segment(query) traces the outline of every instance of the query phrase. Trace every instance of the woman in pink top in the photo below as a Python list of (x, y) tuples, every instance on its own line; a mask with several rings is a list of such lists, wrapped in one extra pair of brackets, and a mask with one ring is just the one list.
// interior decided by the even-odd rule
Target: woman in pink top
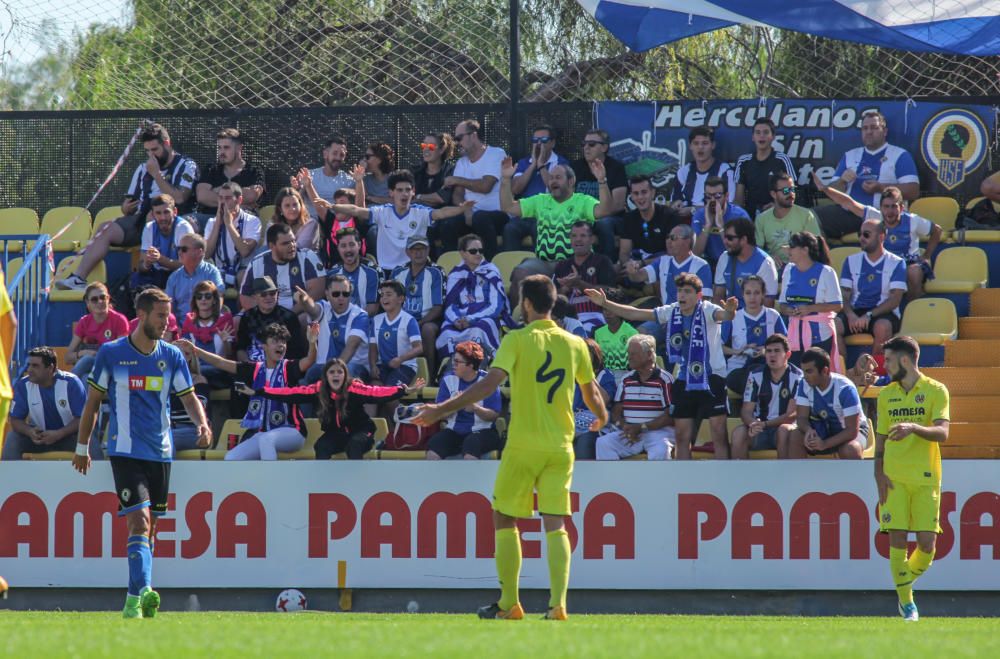
[(108, 289), (103, 282), (95, 282), (88, 285), (85, 291), (84, 300), (88, 313), (77, 322), (72, 338), (67, 350), (66, 361), (73, 366), (72, 371), (82, 380), (86, 380), (92, 368), (98, 347), (107, 342), (121, 337), (129, 333), (129, 324), (126, 317), (112, 308)]
[(296, 238), (297, 248), (316, 251), (319, 242), (318, 225), (316, 221), (312, 220), (301, 195), (298, 191), (290, 187), (286, 187), (279, 190), (275, 199), (275, 209), (273, 218), (267, 218), (269, 221), (262, 228), (260, 244), (264, 247), (263, 251), (267, 249), (265, 238), (268, 227), (272, 224), (277, 223), (288, 224)]

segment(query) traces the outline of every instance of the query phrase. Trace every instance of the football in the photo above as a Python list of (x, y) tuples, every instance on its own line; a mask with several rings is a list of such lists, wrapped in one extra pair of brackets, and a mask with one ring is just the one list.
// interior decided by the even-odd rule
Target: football
[(305, 595), (300, 591), (296, 589), (287, 589), (278, 594), (275, 606), (276, 611), (281, 612), (295, 612), (307, 609), (307, 600)]

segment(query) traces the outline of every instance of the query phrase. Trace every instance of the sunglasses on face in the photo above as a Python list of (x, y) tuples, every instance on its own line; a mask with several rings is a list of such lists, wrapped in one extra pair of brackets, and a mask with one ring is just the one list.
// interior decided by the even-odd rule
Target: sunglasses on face
[(602, 141), (590, 140), (585, 140), (580, 144), (585, 147), (594, 147), (600, 145), (605, 145), (606, 143)]
[(88, 298), (88, 302), (102, 302), (107, 300), (109, 296), (101, 294), (103, 295), (99, 295), (93, 296)]
[(716, 193), (705, 193), (704, 195), (705, 199), (709, 199), (718, 200), (724, 197), (726, 193), (722, 192)]
[(437, 144), (431, 143), (422, 143), (424, 142), (420, 143), (420, 147), (421, 149), (433, 151), (437, 149)]
[(722, 238), (726, 241), (735, 241), (739, 239), (739, 236), (730, 234), (724, 234)]
[(351, 293), (344, 291), (329, 291), (328, 293), (331, 298), (349, 298), (351, 295)]
[(195, 300), (212, 300), (216, 297), (214, 293), (200, 293), (195, 295)]
[(864, 231), (860, 233), (861, 236), (867, 238), (872, 237), (877, 234), (872, 231)]
[(277, 290), (271, 290), (273, 291), (268, 291), (260, 292), (257, 294), (264, 298), (275, 297), (279, 294)]
[(483, 252), (483, 248), (470, 248), (463, 251), (473, 255), (478, 255)]
[(778, 192), (784, 195), (789, 195), (795, 192), (795, 187), (782, 187), (784, 188), (779, 188), (774, 191)]
[(542, 136), (540, 137), (532, 137), (531, 140), (532, 143), (538, 143), (545, 144), (551, 141), (553, 138), (549, 136)]

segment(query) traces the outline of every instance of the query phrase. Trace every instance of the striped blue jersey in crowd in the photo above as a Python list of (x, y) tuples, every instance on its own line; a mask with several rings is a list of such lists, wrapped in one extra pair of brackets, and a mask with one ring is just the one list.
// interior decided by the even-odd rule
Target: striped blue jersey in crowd
[(170, 420), (170, 394), (183, 395), (194, 390), (187, 362), (178, 348), (163, 341), (157, 341), (152, 352), (148, 354), (141, 352), (132, 342), (129, 335), (102, 345), (98, 350), (93, 370), (88, 381), (90, 386), (108, 395), (111, 411), (109, 430), (108, 454), (144, 460), (166, 462), (172, 460), (173, 448)]
[(858, 175), (847, 187), (846, 193), (860, 204), (878, 207), (882, 194), (865, 192), (862, 185), (867, 181), (877, 181), (885, 185), (894, 185), (902, 183), (919, 183), (918, 171), (912, 155), (903, 148), (886, 143), (882, 148), (873, 152), (864, 147), (857, 147), (846, 152), (839, 161), (834, 174), (835, 179), (840, 178), (848, 168), (852, 170)]
[(444, 292), (444, 273), (437, 265), (428, 264), (414, 276), (409, 265), (399, 266), (392, 271), (391, 279), (402, 283), (405, 289), (405, 298), (403, 309), (419, 320), (434, 306), (439, 306), (443, 304)]
[(831, 381), (825, 390), (819, 390), (809, 385), (804, 378), (800, 380), (795, 398), (797, 406), (810, 407), (810, 419), (814, 427), (824, 440), (845, 429), (845, 417), (859, 415), (861, 423), (866, 420), (856, 386), (846, 377), (837, 373), (830, 373)]
[[(855, 309), (871, 310), (887, 300), (892, 290), (907, 290), (906, 263), (899, 257), (887, 251), (876, 261), (871, 263), (866, 253), (862, 252), (850, 255), (843, 264), (840, 281), (841, 289), (851, 290), (851, 307)], [(892, 312), (898, 316), (899, 312), (898, 306)]]
[[(492, 427), (493, 422), (481, 419), (472, 412), (468, 412), (463, 409), (444, 419), (443, 426), (456, 432), (463, 436), (471, 432), (483, 430)], [(440, 385), (436, 402), (440, 403), (446, 401), (454, 395), (462, 392), (486, 376), (487, 372), (479, 369), (477, 378), (470, 382), (463, 380), (452, 372), (440, 379)], [(501, 398), (499, 390), (496, 390), (480, 403), (482, 407), (499, 412), (501, 411)]]
[[(395, 319), (390, 321), (386, 313), (379, 314), (372, 320), (369, 341), (377, 344), (378, 350), (378, 360), (380, 364), (386, 365), (393, 359), (411, 350), (413, 343), (421, 341), (421, 335), (418, 323), (414, 317), (401, 309)], [(416, 370), (416, 359), (415, 357), (401, 363)]]
[(52, 386), (43, 387), (29, 381), (26, 375), (16, 381), (13, 388), (13, 402), (9, 417), (23, 420), (27, 418), (29, 425), (40, 430), (58, 430), (69, 424), (74, 417), (81, 418), (86, 396), (86, 389), (77, 376), (69, 372), (56, 370)]
[[(772, 308), (764, 307), (755, 315), (748, 314), (745, 308), (738, 310), (732, 321), (723, 324), (722, 332), (723, 342), (735, 350), (741, 350), (747, 346), (753, 344), (763, 349), (766, 338), (776, 332), (787, 336), (788, 332), (787, 327), (779, 312)], [(728, 357), (727, 364), (730, 371), (742, 367), (746, 364), (747, 358), (744, 354), (736, 354)]]
[(242, 295), (253, 296), (252, 284), (254, 279), (266, 276), (271, 277), (278, 289), (280, 305), (290, 309), (294, 306), (293, 295), (297, 286), (305, 289), (307, 281), (320, 277), (325, 277), (327, 273), (314, 252), (310, 250), (298, 250), (295, 258), (288, 262), (280, 264), (275, 261), (270, 251), (263, 252), (252, 259), (240, 291)]
[(671, 304), (677, 301), (676, 287), (674, 280), (681, 273), (691, 273), (696, 275), (702, 280), (704, 297), (708, 298), (712, 297), (712, 278), (710, 265), (705, 260), (691, 253), (688, 258), (682, 262), (676, 261), (673, 256), (666, 255), (660, 257), (644, 268), (648, 284), (659, 284), (661, 304), (666, 305)]
[(764, 295), (773, 299), (778, 295), (778, 279), (776, 266), (772, 257), (759, 247), (755, 247), (750, 257), (744, 262), (732, 257), (725, 251), (719, 258), (716, 267), (714, 285), (725, 287), (727, 297), (735, 296), (739, 301), (739, 307), (743, 308), (743, 282), (749, 275), (756, 275), (764, 279)]
[[(909, 212), (901, 212), (898, 223), (893, 226), (884, 225), (886, 232), (884, 247), (887, 251), (897, 256), (910, 263), (913, 257), (919, 255), (919, 240), (928, 238), (933, 230), (934, 223), (927, 219)], [(883, 221), (882, 212), (876, 208), (869, 206), (865, 208), (865, 220), (872, 220)]]
[(380, 272), (363, 262), (355, 269), (349, 272), (342, 263), (334, 266), (328, 271), (328, 276), (343, 275), (352, 282), (352, 293), (351, 302), (363, 308), (368, 305), (378, 303), (378, 289), (381, 278)]
[(366, 366), (368, 362), (369, 318), (366, 311), (354, 304), (350, 304), (343, 314), (338, 315), (327, 300), (319, 300), (316, 305), (322, 310), (319, 320), (320, 330), (317, 345), (317, 364), (323, 365), (330, 359), (339, 357), (345, 348), (349, 337), (359, 337), (362, 341), (348, 364)]

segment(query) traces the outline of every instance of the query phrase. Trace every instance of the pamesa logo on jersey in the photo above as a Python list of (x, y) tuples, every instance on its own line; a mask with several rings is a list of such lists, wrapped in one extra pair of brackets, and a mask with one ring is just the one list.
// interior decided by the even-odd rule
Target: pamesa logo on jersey
[(985, 161), (989, 143), (987, 128), (981, 118), (971, 111), (960, 109), (950, 109), (938, 113), (927, 122), (921, 136), (921, 151), (925, 164), (935, 173), (938, 180), (946, 189), (951, 190), (963, 183), (966, 177), (980, 167)]

